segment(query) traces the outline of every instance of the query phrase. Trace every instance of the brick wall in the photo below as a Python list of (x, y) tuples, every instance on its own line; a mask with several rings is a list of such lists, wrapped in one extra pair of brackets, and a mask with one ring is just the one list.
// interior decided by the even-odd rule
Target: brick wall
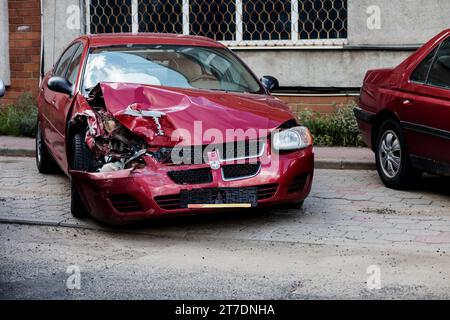
[(281, 96), (276, 96), (289, 105), (292, 111), (297, 114), (303, 110), (308, 109), (321, 114), (326, 115), (334, 112), (338, 108), (347, 105), (356, 101), (357, 97), (349, 95), (335, 96), (331, 95), (327, 96), (323, 95), (319, 96), (311, 96), (291, 95), (293, 96), (285, 95)]
[(8, 0), (9, 22), (9, 46), (10, 58), (11, 86), (7, 88), (7, 93), (0, 101), (4, 105), (14, 103), (19, 96), (25, 92), (29, 92), (37, 97), (40, 73), (40, 57), (41, 33), (40, 0)]

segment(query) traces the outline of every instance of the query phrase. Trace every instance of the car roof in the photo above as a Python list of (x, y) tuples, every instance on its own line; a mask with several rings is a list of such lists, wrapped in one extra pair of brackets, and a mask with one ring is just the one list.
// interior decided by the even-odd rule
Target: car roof
[(111, 33), (109, 34), (100, 34), (83, 36), (79, 38), (87, 38), (90, 47), (98, 47), (133, 44), (148, 44), (153, 45), (157, 44), (164, 45), (182, 45), (191, 46), (214, 47), (222, 48), (225, 46), (220, 43), (206, 37), (198, 36), (171, 34), (159, 33), (141, 33), (137, 34), (125, 33)]

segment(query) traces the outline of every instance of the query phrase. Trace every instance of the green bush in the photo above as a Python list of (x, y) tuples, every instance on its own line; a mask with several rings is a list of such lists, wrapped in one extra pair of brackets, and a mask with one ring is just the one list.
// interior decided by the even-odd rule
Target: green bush
[(337, 108), (336, 112), (328, 116), (320, 115), (319, 113), (308, 110), (303, 111), (298, 115), (301, 124), (307, 126), (310, 130), (314, 138), (315, 145), (320, 146), (364, 146), (353, 111), (354, 105), (348, 105), (348, 106)]
[(33, 137), (35, 136), (37, 120), (37, 110), (36, 103), (31, 94), (27, 93), (19, 97), (16, 104), (7, 106), (1, 109), (0, 110), (0, 134), (4, 135)]

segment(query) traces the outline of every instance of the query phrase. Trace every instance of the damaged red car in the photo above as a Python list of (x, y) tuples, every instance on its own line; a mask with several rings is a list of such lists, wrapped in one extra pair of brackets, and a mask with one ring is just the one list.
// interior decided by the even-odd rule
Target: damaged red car
[(259, 80), (238, 57), (220, 43), (201, 37), (153, 34), (133, 35), (109, 35), (83, 36), (73, 41), (63, 53), (52, 70), (45, 75), (40, 86), (36, 161), (40, 173), (51, 173), (58, 165), (71, 179), (71, 212), (76, 217), (91, 216), (98, 220), (112, 224), (126, 223), (169, 214), (187, 214), (289, 203), (300, 205), (310, 192), (313, 177), (314, 157), (311, 136), (307, 128), (299, 125), (287, 106), (269, 93), (279, 85), (275, 78), (267, 76)]

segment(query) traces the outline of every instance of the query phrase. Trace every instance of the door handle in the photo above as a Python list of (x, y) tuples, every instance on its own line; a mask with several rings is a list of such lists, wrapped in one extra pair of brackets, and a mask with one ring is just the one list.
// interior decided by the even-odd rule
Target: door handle
[(408, 99), (404, 99), (403, 101), (403, 105), (408, 106), (413, 104), (413, 101)]

